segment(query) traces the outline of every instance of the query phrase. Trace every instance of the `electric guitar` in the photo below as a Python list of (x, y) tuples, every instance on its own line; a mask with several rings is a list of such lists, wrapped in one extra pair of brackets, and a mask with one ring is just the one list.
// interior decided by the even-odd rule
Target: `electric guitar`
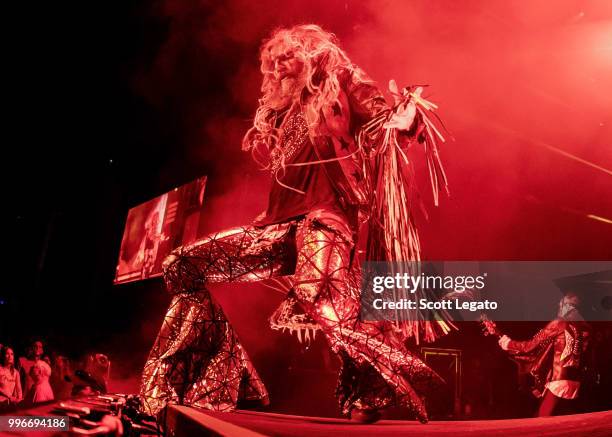
[[(500, 331), (495, 322), (489, 319), (486, 314), (482, 314), (480, 318), (480, 322), (482, 326), (483, 335), (488, 336), (494, 336), (498, 339), (505, 335)], [(517, 366), (519, 374), (530, 373), (530, 360), (523, 355), (517, 352), (509, 350), (504, 351), (509, 355), (509, 357)]]

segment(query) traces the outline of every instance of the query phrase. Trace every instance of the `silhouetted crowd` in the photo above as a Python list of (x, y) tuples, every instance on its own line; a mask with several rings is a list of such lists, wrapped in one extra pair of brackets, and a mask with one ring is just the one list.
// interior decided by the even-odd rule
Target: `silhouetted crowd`
[(108, 358), (102, 354), (94, 354), (86, 356), (83, 360), (74, 362), (63, 356), (55, 353), (47, 354), (42, 341), (36, 340), (31, 342), (25, 350), (25, 354), (17, 359), (14, 348), (9, 345), (0, 344), (0, 410), (10, 409), (20, 407), (26, 407), (49, 401), (66, 399), (74, 395), (101, 393), (106, 392), (110, 366)]

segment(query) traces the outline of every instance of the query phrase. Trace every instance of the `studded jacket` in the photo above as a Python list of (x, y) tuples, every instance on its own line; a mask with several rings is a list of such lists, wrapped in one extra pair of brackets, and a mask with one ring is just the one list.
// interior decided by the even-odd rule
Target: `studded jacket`
[(557, 319), (549, 323), (530, 340), (520, 341), (511, 340), (508, 345), (508, 350), (516, 354), (517, 360), (529, 362), (529, 369), (536, 381), (536, 389), (541, 390), (545, 383), (552, 381), (565, 380), (580, 381), (584, 364), (583, 360), (588, 343), (590, 330), (588, 324), (582, 321), (569, 321), (561, 319)]

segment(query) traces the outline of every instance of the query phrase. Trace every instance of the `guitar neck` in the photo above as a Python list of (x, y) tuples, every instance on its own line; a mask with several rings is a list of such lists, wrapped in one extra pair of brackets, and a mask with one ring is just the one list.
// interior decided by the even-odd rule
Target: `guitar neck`
[(503, 335), (499, 329), (494, 321), (492, 321), (485, 316), (483, 315), (480, 322), (481, 322), (485, 335), (489, 335), (494, 336), (498, 338), (502, 337)]

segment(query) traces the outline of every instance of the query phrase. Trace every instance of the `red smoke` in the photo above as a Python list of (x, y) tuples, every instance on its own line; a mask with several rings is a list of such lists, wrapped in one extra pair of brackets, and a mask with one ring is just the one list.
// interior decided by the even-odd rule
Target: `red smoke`
[[(385, 88), (390, 77), (402, 84), (429, 84), (428, 96), (440, 105), (440, 112), (451, 134), (442, 151), (451, 186), (451, 196), (437, 209), (429, 206), (430, 221), (419, 220), (426, 257), (438, 259), (590, 259), (608, 257), (612, 241), (612, 224), (597, 218), (612, 220), (611, 180), (612, 156), (612, 6), (607, 2), (499, 2), (470, 1), (452, 2), (338, 2), (332, 1), (254, 2), (237, 0), (215, 5), (204, 2), (165, 1), (161, 10), (171, 20), (170, 31), (153, 67), (140, 75), (138, 85), (154, 103), (181, 111), (188, 162), (185, 166), (201, 164), (217, 182), (218, 193), (228, 191), (232, 197), (216, 200), (216, 215), (233, 204), (232, 220), (221, 220), (219, 227), (246, 222), (265, 205), (266, 184), (247, 154), (240, 152), (240, 138), (248, 126), (259, 94), (258, 43), (275, 27), (313, 21), (336, 33), (351, 57)], [(234, 193), (249, 190), (249, 203), (241, 205)], [(600, 166), (608, 172), (578, 161), (574, 156)], [(426, 196), (429, 190), (423, 177), (421, 190)]]

